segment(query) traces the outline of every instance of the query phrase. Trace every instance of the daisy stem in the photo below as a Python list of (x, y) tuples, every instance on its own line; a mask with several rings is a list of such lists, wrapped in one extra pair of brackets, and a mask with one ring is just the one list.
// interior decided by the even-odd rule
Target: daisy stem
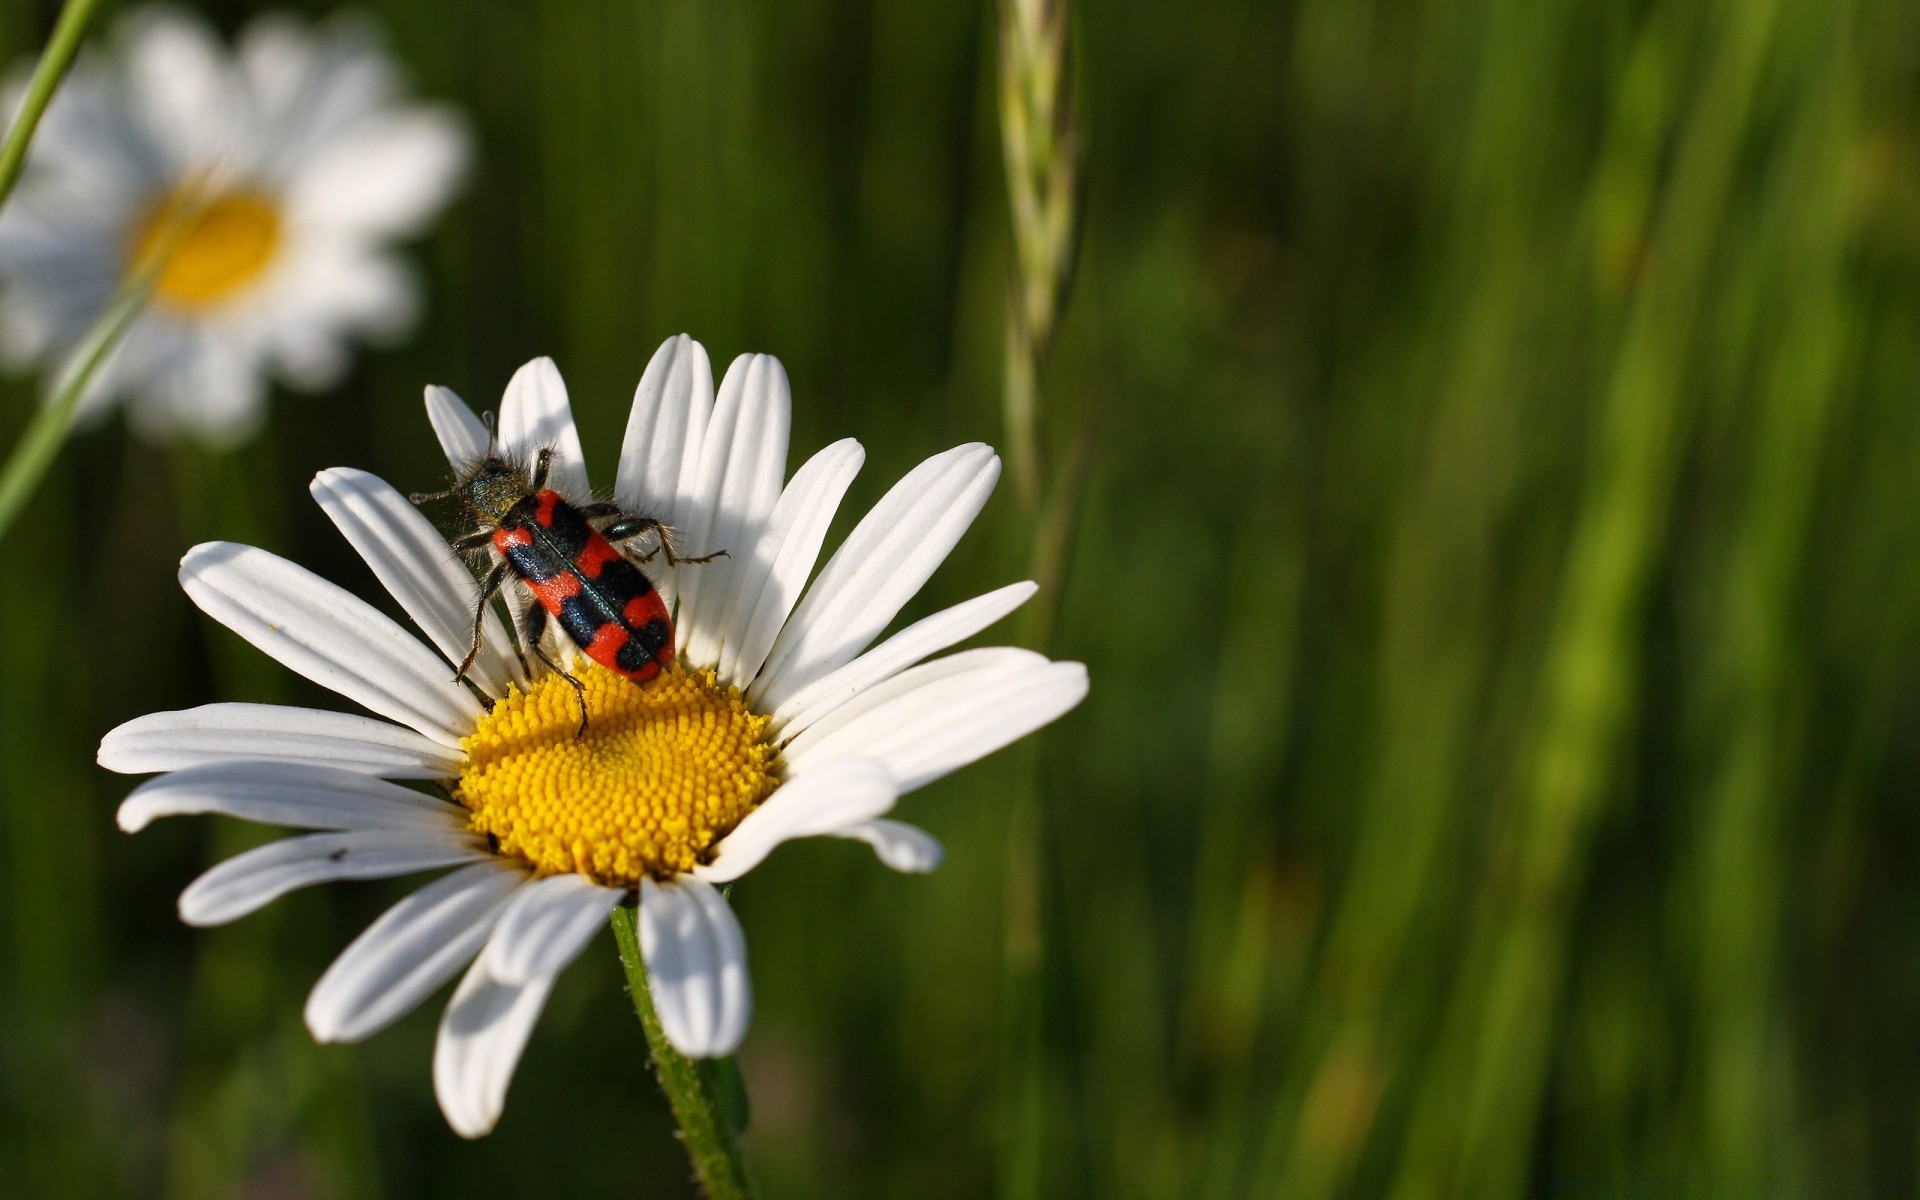
[(64, 380), (52, 399), (35, 413), (0, 471), (0, 539), (5, 533), (33, 493), (69, 434), (78, 404), (94, 374), (118, 344), (144, 305), (157, 273), (149, 269), (130, 278), (94, 324), (76, 350)]
[(42, 116), (76, 56), (84, 34), (99, 0), (67, 0), (32, 76), (22, 105), (0, 148), (0, 206), (9, 197), (23, 167), (29, 146)]
[(749, 1200), (758, 1194), (747, 1172), (725, 1088), (724, 1064), (711, 1060), (696, 1062), (681, 1054), (668, 1042), (652, 1002), (637, 932), (636, 910), (625, 905), (615, 908), (610, 918), (635, 1009), (649, 1046), (656, 1075), (668, 1099), (696, 1173), (709, 1200)]

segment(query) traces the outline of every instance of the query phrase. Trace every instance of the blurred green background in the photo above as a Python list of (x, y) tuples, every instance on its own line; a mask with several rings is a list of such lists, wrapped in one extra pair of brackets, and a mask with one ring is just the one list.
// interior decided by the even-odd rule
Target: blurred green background
[[(1234, 0), (1176, 5), (1084, 0), (1073, 13), (1086, 178), (1080, 268), (1044, 390), (1054, 448), (1091, 427), (1092, 464), (1052, 650), (1090, 663), (1092, 697), (1043, 738), (912, 796), (902, 811), (947, 842), (948, 866), (928, 879), (892, 876), (853, 843), (789, 847), (734, 893), (749, 935), (759, 1008), (741, 1061), (755, 1103), (748, 1148), (770, 1197), (1890, 1196), (1914, 1193), (1920, 1123), (1920, 646), (1920, 9), (1908, 0)], [(317, 469), (348, 463), (424, 488), (443, 472), (419, 399), (429, 381), (490, 407), (519, 362), (552, 353), (567, 376), (595, 471), (606, 479), (637, 375), (660, 339), (687, 330), (722, 364), (746, 349), (779, 354), (795, 385), (795, 460), (849, 433), (870, 453), (840, 530), (917, 459), (966, 439), (997, 441), (1009, 253), (991, 4), (390, 0), (374, 5), (421, 93), (467, 107), (481, 148), (472, 188), (420, 250), (430, 310), (408, 346), (367, 354), (339, 392), (278, 400), (267, 436), (231, 456), (131, 443), (117, 421), (76, 440), (0, 560), (0, 1197), (692, 1196), (606, 937), (555, 990), (494, 1136), (462, 1144), (436, 1113), (427, 1074), (437, 1002), (361, 1047), (314, 1047), (299, 1005), (331, 955), (409, 884), (335, 886), (210, 933), (181, 926), (172, 899), (209, 860), (260, 834), (191, 820), (121, 836), (111, 814), (130, 783), (91, 765), (99, 734), (137, 713), (227, 698), (333, 703), (198, 616), (173, 584), (179, 553), (210, 536), (255, 540), (372, 596), (375, 583), (305, 496)], [(1006, 488), (907, 618), (1023, 576), (1032, 531)], [(1012, 798), (1038, 772), (1033, 890), (1008, 871)], [(56, 6), (0, 5), (7, 57), (38, 46)], [(3, 396), (8, 441), (32, 403), (17, 380)], [(211, 6), (230, 30), (248, 6)]]

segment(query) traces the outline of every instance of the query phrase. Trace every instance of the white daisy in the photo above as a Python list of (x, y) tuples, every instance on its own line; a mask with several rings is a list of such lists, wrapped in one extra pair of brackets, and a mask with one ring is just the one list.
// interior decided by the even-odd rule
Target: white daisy
[[(922, 462), (878, 502), (807, 585), (833, 514), (864, 457), (851, 438), (825, 448), (785, 479), (791, 398), (782, 365), (767, 355), (737, 358), (715, 395), (705, 350), (682, 335), (659, 349), (638, 386), (612, 494), (625, 510), (667, 517), (694, 554), (726, 549), (730, 556), (672, 572), (677, 661), (641, 687), (575, 657), (592, 721), (581, 737), (573, 689), (520, 647), (508, 623), (489, 613), (468, 688), (451, 680), (468, 644), (478, 584), (438, 531), (394, 488), (362, 470), (328, 469), (311, 492), (433, 648), (352, 594), (260, 549), (225, 543), (198, 546), (182, 560), (181, 584), (203, 610), (290, 668), (360, 704), (376, 717), (232, 702), (137, 718), (105, 736), (98, 761), (117, 772), (169, 772), (135, 789), (118, 813), (129, 832), (162, 815), (210, 812), (320, 832), (272, 843), (216, 866), (182, 893), (181, 916), (198, 925), (234, 920), (294, 888), (333, 879), (382, 877), (458, 865), (390, 910), (343, 952), (310, 994), (306, 1021), (320, 1041), (359, 1041), (401, 1016), (471, 959), (441, 1023), (433, 1075), (442, 1108), (455, 1131), (478, 1137), (497, 1121), (513, 1069), (554, 978), (623, 900), (638, 893), (640, 938), (659, 1018), (673, 1045), (694, 1058), (731, 1054), (746, 1032), (751, 1006), (743, 932), (716, 886), (740, 878), (785, 840), (820, 835), (861, 840), (897, 871), (932, 870), (942, 851), (926, 832), (885, 817), (899, 796), (1026, 735), (1076, 706), (1088, 689), (1085, 667), (1014, 648), (974, 649), (928, 659), (1018, 608), (1036, 588), (1019, 582), (923, 619), (868, 648), (941, 563), (980, 511), (1001, 470), (990, 447), (966, 444)], [(564, 385), (552, 362), (540, 358), (515, 374), (500, 409), (499, 436), (508, 451), (553, 448), (553, 487), (582, 500), (590, 487)], [(427, 389), (428, 415), (451, 462), (465, 463), (488, 448), (487, 427), (448, 389)], [(432, 782), (446, 798), (398, 782)]]
[[(106, 52), (81, 59), (43, 117), (23, 179), (0, 221), (0, 350), (15, 366), (37, 362), (56, 370), (160, 231), (185, 220), (146, 310), (90, 385), (82, 413), (100, 413), (113, 398), (130, 398), (132, 423), (151, 436), (188, 433), (215, 445), (238, 441), (259, 427), (269, 375), (306, 391), (328, 386), (343, 374), (353, 338), (394, 339), (410, 325), (419, 304), (417, 281), (390, 244), (419, 232), (446, 203), (465, 169), (469, 140), (463, 120), (446, 107), (403, 103), (396, 68), (364, 21), (336, 19), (313, 27), (289, 15), (263, 15), (247, 25), (231, 54), (202, 19), (173, 9), (147, 7), (122, 19)], [(11, 83), (14, 111), (26, 81), (23, 73)]]

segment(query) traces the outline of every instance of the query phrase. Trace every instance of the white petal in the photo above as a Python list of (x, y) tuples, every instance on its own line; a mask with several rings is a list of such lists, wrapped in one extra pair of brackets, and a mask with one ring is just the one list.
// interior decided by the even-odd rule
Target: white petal
[(928, 833), (914, 826), (894, 820), (880, 819), (852, 826), (837, 832), (835, 836), (863, 841), (870, 845), (884, 865), (902, 873), (927, 873), (939, 868), (944, 858), (944, 852), (940, 843)]
[(571, 411), (565, 384), (553, 360), (542, 356), (523, 365), (510, 380), (503, 398), (499, 420), (499, 440), (504, 447), (531, 460), (537, 450), (550, 447), (554, 452), (548, 485), (574, 501), (585, 503), (591, 493), (581, 445)]
[(639, 914), (640, 939), (653, 1001), (667, 1039), (684, 1054), (694, 1058), (722, 1057), (733, 1052), (745, 1035), (752, 1008), (744, 939), (736, 918), (716, 889), (702, 880), (686, 877), (664, 884), (643, 878)]
[[(448, 389), (429, 387), (427, 396), (429, 415), (450, 464), (457, 474), (490, 453), (503, 452), (503, 445), (490, 429), (471, 409)], [(507, 587), (500, 593), (506, 606), (514, 647), (524, 647), (527, 643), (525, 624), (526, 612), (533, 599), (525, 588)], [(489, 551), (489, 560), (496, 564), (502, 560), (496, 551)], [(520, 669), (516, 652), (516, 674), (524, 674)]]
[(452, 778), (460, 772), (460, 752), (401, 726), (364, 716), (280, 705), (219, 702), (187, 710), (153, 713), (131, 720), (106, 734), (96, 756), (100, 766), (122, 773), (140, 774), (237, 761), (269, 761), (320, 766), (389, 778), (412, 779)]
[(512, 892), (523, 884), (524, 872), (504, 862), (492, 861), (471, 865), (423, 887), (388, 910), (343, 952), (315, 985), (304, 1010), (309, 1030), (320, 1042), (354, 1042), (366, 1038), (405, 1014), (479, 951)]
[(390, 345), (410, 330), (421, 308), (422, 286), (412, 263), (384, 247), (336, 235), (303, 236), (288, 245), (267, 288), (258, 300), (258, 336), (274, 361), (287, 372), (290, 385), (313, 392), (333, 385), (344, 373), (351, 360), (350, 336), (357, 334)]
[(464, 977), (443, 1014), (436, 1040), (433, 1069), (435, 1092), (449, 1125), (462, 1137), (477, 1138), (490, 1132), (499, 1119), (514, 1071), (551, 988), (553, 975), (545, 975), (517, 985), (498, 980), (492, 966), (493, 950), (490, 942)]
[[(286, 308), (278, 315), (275, 326), (263, 334), (269, 341), (272, 370), (292, 390), (309, 393), (323, 391), (337, 383), (351, 365), (352, 351), (344, 328), (335, 327), (330, 313), (322, 313), (301, 303), (309, 298), (303, 294), (298, 301), (290, 297)], [(395, 295), (388, 297), (370, 297), (384, 304), (389, 298), (410, 305), (416, 300), (412, 295)], [(324, 303), (335, 297), (315, 297)]]
[[(263, 373), (262, 348), (247, 338), (226, 336), (210, 327), (185, 327), (173, 355), (144, 379), (129, 381), (144, 385), (129, 415), (138, 433), (163, 443), (184, 432), (213, 448), (233, 447), (253, 435), (264, 421), (267, 382)], [(161, 315), (149, 310), (142, 323), (160, 321)]]
[(465, 120), (455, 111), (440, 106), (415, 105), (363, 120), (296, 166), (288, 197), (289, 216), (299, 223), (379, 237), (400, 237), (415, 234), (445, 205), (466, 169), (471, 141)]
[(709, 360), (703, 347), (683, 333), (665, 341), (652, 357), (638, 385), (623, 442), (613, 498), (625, 511), (657, 517), (681, 533), (698, 483), (700, 457), (713, 405), (713, 385)]
[(732, 598), (716, 626), (720, 642), (719, 671), (722, 680), (743, 687), (752, 682), (813, 569), (821, 545), (846, 490), (864, 462), (864, 449), (850, 437), (823, 449), (798, 470), (780, 496), (756, 548), (737, 560)]
[(378, 26), (364, 14), (343, 12), (316, 23), (282, 12), (267, 12), (251, 18), (236, 39), (237, 56), (260, 114), (261, 126), (272, 130), (272, 145), (264, 148), (284, 179), (291, 173), (287, 168), (307, 161), (342, 134), (397, 103), (400, 89), (395, 66), (382, 43)]
[(911, 471), (874, 506), (821, 571), (781, 633), (748, 697), (759, 712), (777, 708), (788, 696), (852, 660), (884, 628), (940, 564), (980, 511), (999, 476), (1001, 462), (988, 446), (970, 443), (933, 457)]
[(172, 772), (140, 785), (121, 803), (116, 820), (123, 831), (136, 832), (161, 816), (219, 814), (263, 824), (306, 829), (459, 832), (467, 827), (465, 810), (445, 801), (366, 774), (317, 766), (270, 762), (215, 763)]
[(195, 14), (163, 6), (148, 6), (131, 13), (121, 25), (130, 106), (157, 142), (167, 148), (174, 167), (204, 166), (227, 159), (235, 150), (245, 106), (233, 63), (211, 26)]
[(178, 907), (183, 922), (198, 926), (218, 925), (243, 917), (292, 890), (334, 880), (386, 878), (486, 859), (489, 855), (485, 841), (476, 835), (449, 831), (360, 830), (315, 834), (283, 839), (225, 860), (200, 876), (180, 895)]
[[(451, 663), (458, 663), (468, 654), (479, 588), (472, 574), (430, 522), (397, 490), (372, 473), (349, 468), (332, 468), (317, 475), (309, 488), (315, 499), (403, 609)], [(490, 610), (484, 615), (482, 645), (467, 675), (486, 695), (504, 697), (510, 684), (526, 682), (505, 629)]]
[(917, 662), (983, 630), (1023, 604), (1039, 590), (1036, 583), (1024, 582), (1013, 584), (936, 613), (909, 626), (842, 667), (791, 694), (772, 715), (771, 730), (777, 734), (794, 735), (867, 689)]
[(625, 890), (601, 886), (580, 875), (564, 874), (540, 879), (523, 887), (503, 912), (489, 945), (495, 978), (515, 985), (558, 973), (581, 951), (589, 939), (604, 925), (611, 910), (626, 894)]
[(294, 671), (386, 717), (453, 747), (471, 728), (482, 706), (465, 687), (454, 682), (444, 661), (397, 624), (345, 590), (284, 559), (256, 548), (230, 543), (207, 543), (196, 547), (183, 558), (179, 576), (184, 589), (203, 611)]
[(834, 761), (788, 780), (723, 839), (712, 863), (695, 869), (696, 877), (721, 884), (737, 879), (759, 864), (775, 847), (788, 840), (834, 833), (880, 816), (893, 808), (898, 792), (890, 773), (878, 762), (849, 757)]
[[(939, 685), (956, 694), (970, 688), (980, 688), (1031, 669), (1047, 665), (1049, 660), (1038, 652), (1016, 647), (981, 647), (958, 652), (897, 673), (829, 711), (806, 728), (787, 734), (779, 743), (783, 758), (791, 767), (803, 761), (823, 762), (839, 753), (818, 757), (815, 750), (845, 727), (902, 698), (923, 692), (928, 687)], [(836, 738), (831, 746), (845, 745)]]
[[(879, 759), (893, 772), (903, 793), (919, 788), (1026, 735), (1060, 717), (1084, 699), (1089, 684), (1084, 666), (1077, 663), (1044, 663), (1004, 672), (970, 672), (943, 676), (929, 671), (944, 659), (902, 673), (846, 707), (865, 709), (797, 752), (790, 746), (782, 755), (794, 772), (845, 754)], [(829, 723), (825, 721), (802, 736), (804, 740)], [(869, 706), (866, 702), (884, 694), (886, 700)]]
[(699, 493), (706, 500), (690, 516), (686, 540), (691, 555), (703, 555), (724, 551), (730, 556), (675, 573), (679, 600), (676, 629), (683, 654), (695, 665), (719, 665), (725, 618), (736, 581), (750, 561), (778, 500), (785, 471), (791, 412), (790, 390), (785, 372), (777, 360), (767, 355), (741, 355), (733, 362), (721, 384), (702, 450)]
[(451, 389), (429, 384), (425, 390), (425, 400), (430, 422), (449, 462), (457, 468), (482, 458), (493, 442), (484, 423)]
[[(667, 340), (654, 354), (638, 386), (623, 442), (614, 497), (627, 512), (658, 517), (678, 535), (683, 535), (699, 498), (700, 460), (714, 395), (710, 363), (702, 345), (683, 334)], [(662, 572), (656, 583), (670, 607), (678, 594), (672, 572)]]

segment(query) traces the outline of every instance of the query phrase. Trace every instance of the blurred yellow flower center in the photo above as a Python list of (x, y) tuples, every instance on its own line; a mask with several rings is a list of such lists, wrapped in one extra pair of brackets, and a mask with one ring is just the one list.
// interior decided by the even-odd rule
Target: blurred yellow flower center
[(455, 795), (471, 812), (471, 827), (491, 837), (500, 853), (525, 861), (538, 874), (581, 873), (610, 886), (636, 886), (642, 877), (670, 878), (710, 859), (710, 848), (774, 790), (774, 749), (764, 738), (769, 718), (751, 713), (738, 689), (719, 685), (711, 671), (690, 671), (675, 664), (643, 686), (596, 665), (578, 673), (586, 689), (588, 728), (582, 736), (575, 693), (564, 678), (548, 674), (524, 693), (516, 689), (484, 716), (463, 744), (467, 758)]
[(238, 191), (212, 198), (195, 212), (181, 216), (184, 193), (174, 192), (155, 205), (135, 229), (130, 265), (141, 266), (166, 236), (176, 238), (155, 282), (155, 299), (177, 310), (200, 311), (217, 305), (259, 278), (273, 258), (281, 240), (281, 218), (273, 200), (257, 193)]

